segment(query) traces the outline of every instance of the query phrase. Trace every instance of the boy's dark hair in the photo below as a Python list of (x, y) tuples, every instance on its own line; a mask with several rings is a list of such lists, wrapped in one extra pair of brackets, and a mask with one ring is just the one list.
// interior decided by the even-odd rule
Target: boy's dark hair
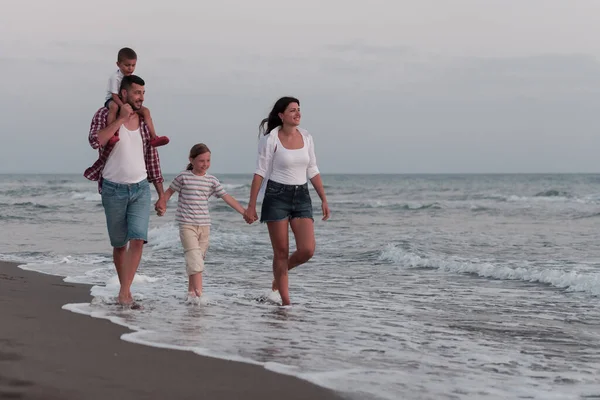
[(136, 75), (129, 75), (123, 77), (121, 83), (119, 91), (120, 94), (123, 90), (129, 90), (133, 83), (141, 86), (145, 86), (145, 81), (140, 77)]
[(120, 49), (118, 53), (118, 62), (121, 62), (127, 60), (137, 60), (137, 56), (136, 52), (132, 49), (127, 47), (123, 47), (125, 48)]

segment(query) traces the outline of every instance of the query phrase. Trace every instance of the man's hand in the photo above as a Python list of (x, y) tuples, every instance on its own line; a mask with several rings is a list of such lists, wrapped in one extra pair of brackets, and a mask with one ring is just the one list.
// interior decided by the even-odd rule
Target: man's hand
[(161, 196), (161, 198), (159, 198), (155, 204), (155, 211), (156, 211), (158, 216), (162, 216), (165, 214), (166, 210), (166, 203), (165, 199)]
[(120, 108), (119, 117), (127, 120), (127, 121), (133, 117), (134, 113), (134, 112), (130, 104), (125, 104)]

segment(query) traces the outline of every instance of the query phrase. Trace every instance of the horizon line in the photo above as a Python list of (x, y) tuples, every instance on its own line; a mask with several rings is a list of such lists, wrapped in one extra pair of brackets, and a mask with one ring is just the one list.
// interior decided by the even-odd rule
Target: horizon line
[[(600, 171), (596, 172), (327, 172), (325, 173), (321, 172), (322, 175), (550, 175), (587, 175), (600, 174)], [(76, 172), (0, 172), (0, 175), (81, 175), (83, 178), (83, 174)], [(208, 172), (212, 175), (253, 175), (255, 172)], [(163, 175), (176, 175), (184, 170), (180, 170), (175, 172), (162, 172)]]

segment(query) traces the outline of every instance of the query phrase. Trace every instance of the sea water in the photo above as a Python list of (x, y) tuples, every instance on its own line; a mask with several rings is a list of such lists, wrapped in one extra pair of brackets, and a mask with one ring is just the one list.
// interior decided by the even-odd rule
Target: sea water
[[(600, 178), (596, 175), (323, 175), (333, 218), (326, 222), (320, 221), (320, 200), (312, 190), (317, 247), (314, 259), (290, 273), (291, 308), (283, 309), (263, 298), (269, 294), (272, 277), (271, 248), (265, 225), (249, 225), (220, 199), (209, 201), (213, 223), (204, 276), (204, 295), (197, 304), (186, 303), (187, 279), (175, 218), (176, 196), (170, 201), (166, 217), (151, 216), (149, 238), (132, 290), (143, 309), (126, 311), (114, 303), (118, 288), (97, 185), (77, 175), (0, 175), (0, 260), (21, 262), (25, 269), (63, 276), (66, 281), (91, 284), (92, 303), (64, 305), (68, 310), (110, 320), (134, 330), (122, 339), (152, 346), (189, 350), (197, 354), (251, 363), (337, 390), (349, 399), (569, 399), (600, 398), (600, 244)], [(250, 175), (218, 175), (226, 190), (245, 205), (249, 195)]]

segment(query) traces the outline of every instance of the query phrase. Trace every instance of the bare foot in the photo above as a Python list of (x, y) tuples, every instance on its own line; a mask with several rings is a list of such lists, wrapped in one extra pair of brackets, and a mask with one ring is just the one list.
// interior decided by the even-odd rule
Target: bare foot
[(123, 305), (129, 305), (133, 300), (127, 295), (122, 294), (120, 293), (117, 298), (118, 304)]

